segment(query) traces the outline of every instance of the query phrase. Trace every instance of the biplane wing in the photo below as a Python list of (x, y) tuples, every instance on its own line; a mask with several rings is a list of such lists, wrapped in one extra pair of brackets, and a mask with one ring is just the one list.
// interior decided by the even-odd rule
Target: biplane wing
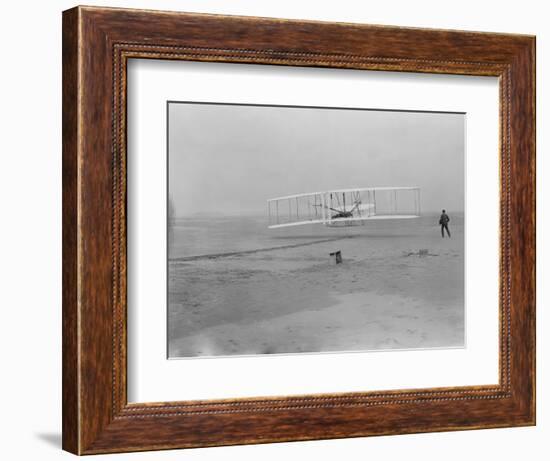
[(420, 215), (420, 189), (416, 187), (373, 187), (365, 188), (346, 189), (290, 195), (269, 199), (267, 203), (268, 207), (269, 229), (310, 224), (322, 224), (328, 226), (341, 226), (358, 224), (370, 220), (393, 219), (406, 219), (415, 218)]

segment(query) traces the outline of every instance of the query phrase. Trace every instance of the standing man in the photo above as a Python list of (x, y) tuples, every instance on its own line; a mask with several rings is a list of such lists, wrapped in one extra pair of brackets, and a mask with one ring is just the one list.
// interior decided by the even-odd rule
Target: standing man
[(450, 220), (449, 216), (447, 215), (445, 210), (443, 208), (440, 218), (439, 223), (441, 226), (441, 234), (443, 239), (444, 237), (444, 231), (445, 229), (447, 233), (449, 238), (451, 237), (450, 230), (449, 232), (448, 224)]

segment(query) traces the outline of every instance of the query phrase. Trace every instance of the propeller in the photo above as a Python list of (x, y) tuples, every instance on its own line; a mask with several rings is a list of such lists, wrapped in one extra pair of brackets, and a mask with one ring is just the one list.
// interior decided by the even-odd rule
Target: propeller
[(354, 205), (352, 209), (349, 211), (353, 213), (356, 209), (360, 206), (361, 202), (360, 200), (357, 200)]

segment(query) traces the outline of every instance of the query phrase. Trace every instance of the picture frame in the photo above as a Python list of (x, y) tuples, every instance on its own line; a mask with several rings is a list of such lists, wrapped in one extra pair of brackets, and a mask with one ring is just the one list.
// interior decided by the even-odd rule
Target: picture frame
[[(76, 454), (89, 454), (427, 432), (535, 425), (535, 40), (533, 36), (350, 24), (91, 7), (77, 7), (63, 12), (63, 449)], [(129, 403), (127, 396), (127, 158), (127, 64), (130, 59), (170, 60), (463, 75), (490, 76), (499, 78), (500, 251), (499, 264), (499, 383), (495, 385), (372, 391), (145, 403)]]

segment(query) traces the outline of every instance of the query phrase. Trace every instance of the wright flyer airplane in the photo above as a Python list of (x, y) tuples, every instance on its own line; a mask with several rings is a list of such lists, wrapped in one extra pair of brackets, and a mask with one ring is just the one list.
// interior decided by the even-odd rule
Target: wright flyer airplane
[(420, 216), (420, 187), (366, 187), (364, 188), (333, 190), (321, 192), (305, 193), (274, 198), (267, 200), (269, 222), (268, 226), (270, 229), (311, 224), (321, 224), (331, 227), (349, 226), (363, 224), (370, 220), (399, 219), (412, 219)]

